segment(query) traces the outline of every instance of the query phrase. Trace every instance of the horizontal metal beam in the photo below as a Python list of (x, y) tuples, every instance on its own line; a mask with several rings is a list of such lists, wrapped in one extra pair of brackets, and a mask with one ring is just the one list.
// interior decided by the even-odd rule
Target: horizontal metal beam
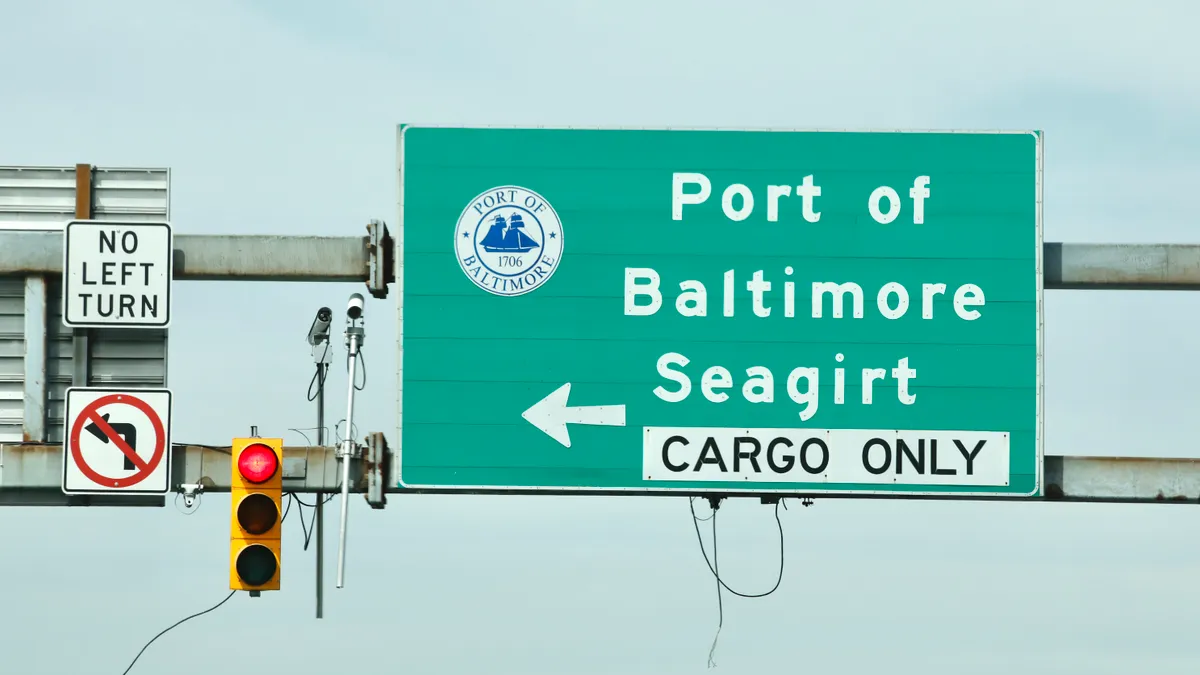
[[(1200, 504), (1200, 459), (1045, 456), (1044, 461), (1044, 487), (1041, 495), (1027, 498), (1000, 495), (994, 496), (962, 496), (951, 494), (930, 495), (827, 493), (795, 493), (727, 494), (716, 491), (629, 492), (575, 491), (560, 493), (550, 490), (472, 490), (470, 494), (565, 494), (569, 496), (614, 496), (618, 495), (679, 497), (687, 496), (760, 499), (764, 502), (776, 501), (781, 498), (953, 501), (1138, 503), (1143, 504)], [(417, 490), (390, 488), (389, 493), (449, 494), (460, 492), (438, 488)]]
[[(367, 282), (371, 275), (371, 243), (369, 237), (333, 237), (254, 235), (198, 235), (176, 234), (174, 238), (174, 280), (220, 280), (334, 282), (350, 281)], [(0, 274), (61, 274), (63, 259), (63, 233), (53, 231), (0, 230)]]
[[(391, 269), (378, 270), (381, 260), (390, 269), (392, 261), (387, 251), (378, 251), (380, 243), (391, 244), (391, 238), (380, 230), (380, 236), (338, 237), (251, 235), (175, 235), (175, 280), (304, 281), (362, 281), (377, 286), (395, 277)], [(1085, 244), (1052, 242), (1044, 244), (1044, 287), (1048, 289), (1139, 290), (1200, 290), (1200, 244)], [(62, 274), (62, 233), (54, 231), (0, 230), (0, 274)]]
[[(132, 498), (125, 496), (67, 496), (61, 492), (63, 448), (56, 444), (0, 444), (0, 505), (49, 506), (124, 505), (135, 506), (161, 506), (169, 501), (158, 497)], [(230, 489), (231, 467), (231, 450), (229, 446), (175, 445), (172, 449), (172, 486), (179, 492), (184, 485), (201, 486), (203, 492), (227, 493)], [(284, 447), (283, 490), (301, 493), (332, 492), (340, 491), (340, 473), (337, 469), (336, 447), (315, 446)], [(369, 477), (364, 475), (362, 462), (356, 459), (351, 461), (351, 484), (348, 490), (353, 493), (366, 493)]]
[(1043, 248), (1044, 284), (1045, 289), (1138, 290), (1200, 290), (1200, 245), (1192, 244), (1080, 244), (1046, 243)]
[(1044, 499), (1048, 501), (1137, 503), (1200, 503), (1200, 459), (1125, 458), (1121, 457), (1069, 457), (1047, 456), (1044, 464), (1045, 486)]
[(174, 262), (176, 270), (175, 279), (184, 280), (322, 281), (365, 281), (369, 278), (370, 264), (368, 237), (311, 237), (236, 235), (181, 235), (176, 237)]
[[(784, 495), (826, 498), (910, 499), (961, 501), (1034, 501), (1151, 503), (1162, 504), (1200, 503), (1200, 459), (1173, 459), (1046, 456), (1044, 465), (1045, 485), (1042, 496), (1026, 500), (1009, 497), (901, 496), (840, 494)], [(61, 494), (62, 450), (61, 445), (29, 444), (0, 444), (0, 505), (163, 505), (167, 501), (160, 498), (141, 499), (68, 496)], [(284, 449), (283, 490), (301, 493), (340, 492), (340, 473), (337, 469), (336, 447), (290, 446)], [(227, 493), (230, 488), (230, 447), (177, 445), (173, 449), (173, 486), (202, 485), (204, 493)], [(385, 468), (372, 463), (369, 453), (361, 453), (368, 460), (352, 459), (350, 493), (367, 493), (387, 473)], [(387, 494), (452, 493), (448, 490), (410, 490), (390, 485), (384, 487)], [(517, 492), (483, 490), (475, 494), (557, 494), (551, 490)], [(381, 435), (371, 434), (371, 438), (378, 436), (380, 451), (392, 460)], [(656, 493), (652, 491), (640, 495), (680, 497), (685, 493)], [(728, 496), (699, 490), (694, 495)], [(601, 495), (605, 493), (573, 492), (569, 495)]]
[[(340, 475), (335, 447), (309, 446), (284, 447), (283, 476), (283, 490), (301, 493), (330, 492), (335, 488), (340, 490)], [(172, 486), (197, 485), (202, 487), (204, 492), (229, 492), (232, 467), (230, 447), (188, 445), (175, 447)], [(365, 492), (366, 483), (355, 469), (360, 463), (352, 460), (350, 492)]]

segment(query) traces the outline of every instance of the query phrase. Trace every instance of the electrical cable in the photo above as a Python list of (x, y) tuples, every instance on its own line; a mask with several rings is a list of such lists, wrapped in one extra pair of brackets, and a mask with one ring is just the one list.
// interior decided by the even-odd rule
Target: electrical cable
[(147, 648), (157, 639), (179, 625), (191, 619), (213, 611), (227, 602), (237, 591), (233, 590), (226, 597), (215, 605), (205, 610), (189, 616), (179, 621), (162, 631), (144, 645), (137, 655), (125, 670), (122, 675), (127, 675)]
[[(730, 588), (720, 577), (714, 565), (716, 558), (716, 508), (709, 519), (701, 519), (696, 515), (693, 496), (688, 502), (692, 512), (693, 522), (698, 541), (707, 566), (716, 578), (719, 584), (727, 591), (737, 596), (745, 598), (758, 598), (767, 596), (776, 591), (781, 584), (784, 568), (784, 535), (783, 528), (779, 513), (779, 507), (783, 504), (787, 508), (782, 499), (775, 503), (774, 516), (778, 527), (780, 544), (779, 563), (779, 571), (777, 580), (771, 589), (762, 593), (754, 594), (743, 593)], [(699, 529), (699, 522), (712, 519), (713, 535), (713, 561), (709, 560)]]
[[(717, 512), (719, 508), (719, 499), (712, 501), (712, 512), (706, 519), (697, 516), (694, 506), (695, 497), (691, 497), (689, 502), (694, 528), (702, 554), (717, 583), (718, 617), (718, 624), (708, 656), (708, 668), (717, 666), (714, 657), (723, 623), (723, 589), (739, 597), (750, 598), (766, 597), (776, 591), (781, 584), (784, 570), (784, 533), (779, 514), (779, 506), (787, 507), (782, 498), (775, 503), (774, 516), (778, 528), (780, 541), (779, 570), (776, 582), (770, 590), (757, 594), (742, 593), (731, 588), (721, 579), (719, 572), (716, 519)], [(712, 522), (712, 540), (713, 556), (710, 562), (700, 532), (699, 523), (707, 520)]]
[[(709, 653), (707, 666), (710, 668), (716, 667), (715, 657), (715, 653), (718, 643), (720, 633), (723, 627), (723, 602), (722, 583), (719, 576), (719, 564), (717, 564), (716, 513), (715, 508), (709, 518), (712, 522), (713, 536), (713, 564), (711, 568), (717, 581), (716, 587), (716, 591), (718, 603), (718, 625), (711, 644)], [(703, 544), (701, 544), (703, 551)], [(705, 557), (707, 561), (707, 555)]]
[[(292, 496), (295, 497), (296, 502), (302, 506), (310, 508), (317, 508), (317, 504), (311, 503), (301, 500), (300, 496), (292, 492)], [(329, 492), (329, 493), (320, 504), (327, 504), (332, 501), (337, 496), (337, 492)], [(342, 490), (342, 484), (341, 480), (338, 480), (336, 490)]]
[[(303, 551), (308, 549), (315, 531), (315, 514), (310, 522), (306, 523), (304, 515), (304, 506), (315, 510), (317, 505), (305, 502), (294, 492), (289, 492), (289, 511), (293, 500), (298, 506), (298, 514), (304, 539)], [(311, 402), (316, 400), (324, 390), (325, 384), (329, 369), (328, 364), (320, 363), (309, 384), (307, 399)], [(330, 427), (320, 428), (315, 427), (305, 428), (288, 428), (303, 437), (309, 446), (313, 445), (312, 441), (304, 431), (311, 431), (320, 430), (328, 432)], [(321, 358), (322, 362), (330, 349), (330, 343), (325, 340), (324, 351)], [(336, 494), (330, 493), (321, 503), (322, 505), (331, 501)], [(332, 435), (339, 436), (336, 424)], [(361, 347), (359, 353), (361, 355)]]
[[(307, 551), (313, 531), (315, 528), (315, 513), (312, 523), (312, 527), (307, 526), (304, 519), (304, 510), (303, 506), (298, 506), (298, 516), (300, 520), (300, 526), (302, 531), (304, 544), (303, 545), (303, 550)], [(298, 499), (293, 492), (292, 498), (298, 503), (300, 503), (299, 497)]]
[[(295, 493), (291, 493), (299, 505), (312, 509), (316, 507), (316, 503), (312, 504), (305, 502), (298, 496)], [(333, 499), (337, 495), (334, 493), (329, 493), (321, 503), (326, 504)], [(337, 488), (340, 492), (340, 480)]]
[(197, 447), (207, 449), (219, 450), (228, 448), (228, 446), (223, 446), (225, 447), (210, 444), (178, 442), (173, 442), (172, 445), (176, 446)]
[[(298, 513), (301, 523), (301, 529), (304, 536), (304, 550), (308, 550), (315, 528), (315, 517), (311, 525), (305, 523), (303, 507), (315, 508), (315, 504), (307, 504), (293, 492), (287, 492), (288, 502), (280, 519), (281, 526), (286, 519), (294, 502), (298, 504)], [(144, 645), (122, 674), (127, 675), (150, 645), (168, 632), (187, 621), (218, 609), (236, 594), (237, 590), (232, 590), (226, 597), (212, 607), (191, 615), (180, 620), (160, 632)], [(329, 369), (327, 364), (322, 364), (317, 369), (308, 387), (307, 400), (313, 402), (324, 388)], [(361, 387), (355, 387), (360, 391), (364, 389), (366, 384), (365, 359), (360, 348), (357, 356), (363, 373), (363, 382)], [(202, 444), (185, 444), (216, 450), (222, 449), (217, 446)], [(306, 441), (311, 445), (311, 441), (300, 429), (289, 429), (305, 437)], [(328, 503), (335, 495), (331, 494), (321, 503)], [(325, 354), (330, 348), (330, 344), (325, 342)], [(338, 434), (336, 425), (333, 433)], [(352, 424), (350, 431), (355, 432)]]
[[(317, 504), (310, 504), (304, 501), (295, 493), (288, 493), (291, 499), (295, 501), (299, 506), (298, 514), (300, 519), (302, 533), (304, 537), (303, 550), (307, 551), (315, 533), (316, 518), (314, 513), (311, 520), (306, 523), (304, 516), (304, 507), (315, 510)], [(322, 505), (326, 504), (334, 498), (338, 493), (331, 493), (322, 500)]]
[(344, 417), (335, 424), (333, 429), (333, 433), (335, 437), (335, 444), (340, 445), (345, 440), (353, 438), (357, 436), (357, 425), (350, 425), (350, 435), (346, 437), (341, 436), (340, 427), (346, 420)]
[[(149, 646), (159, 638), (178, 626), (192, 619), (214, 611), (223, 605), (236, 594), (237, 590), (232, 590), (226, 597), (216, 604), (209, 608), (186, 617), (178, 621), (160, 632), (148, 641), (141, 649), (122, 674), (127, 675), (131, 670)], [(281, 520), (281, 524), (285, 520), (290, 509), (290, 500), (289, 505), (285, 510)]]
[[(313, 447), (314, 445), (312, 438), (307, 435), (304, 431), (315, 431), (319, 429), (316, 427), (306, 427), (304, 428), (288, 428), (287, 431), (292, 431), (302, 436), (305, 440), (309, 447)], [(320, 428), (328, 434), (331, 429), (327, 426)]]
[[(362, 375), (362, 385), (360, 386), (356, 384), (354, 385), (355, 391), (360, 391), (364, 390), (367, 382), (367, 375), (365, 361), (364, 350), (360, 344), (355, 358), (358, 360), (358, 366), (357, 370), (361, 371)], [(348, 358), (347, 366), (347, 370), (349, 370), (349, 360)]]
[[(315, 518), (311, 525), (304, 522), (303, 507), (315, 508), (315, 504), (309, 504), (300, 499), (294, 492), (287, 492), (288, 502), (280, 519), (281, 525), (286, 519), (294, 502), (298, 504), (298, 513), (301, 523), (301, 529), (304, 536), (304, 550), (308, 550), (315, 528)], [(233, 590), (223, 599), (212, 607), (179, 620), (153, 637), (141, 649), (122, 674), (128, 675), (141, 656), (151, 644), (171, 630), (187, 621), (211, 612), (225, 604), (237, 591)], [(321, 365), (314, 374), (308, 388), (308, 401), (314, 401), (323, 389), (328, 372), (328, 365)], [(354, 385), (359, 392), (366, 388), (366, 377), (365, 358), (360, 347), (357, 356), (362, 374), (362, 386)], [(312, 445), (306, 434), (298, 429), (288, 429), (301, 434)], [(211, 449), (220, 449), (215, 446), (198, 444), (190, 444)], [(332, 493), (322, 503), (327, 503), (336, 495)], [(352, 424), (349, 430), (352, 436), (356, 428)], [(335, 436), (340, 436), (335, 425), (334, 430)], [(330, 345), (326, 343), (326, 353)]]
[[(315, 510), (316, 504), (311, 504), (304, 501), (294, 492), (287, 493), (289, 500), (289, 510), (293, 500), (298, 506), (298, 515), (300, 519), (302, 533), (304, 536), (303, 550), (307, 551), (310, 545), (315, 532), (315, 512), (311, 519), (306, 524), (304, 514), (304, 507)], [(338, 493), (331, 493), (324, 498), (321, 504), (325, 504), (332, 500)]]
[[(288, 496), (296, 501), (300, 506), (315, 509), (316, 503), (311, 504), (304, 501), (294, 492), (288, 492)], [(312, 447), (312, 440), (303, 431), (317, 429), (315, 428), (289, 428), (288, 431), (293, 431), (304, 437), (307, 443)], [(336, 496), (336, 491), (329, 494), (321, 503), (322, 505), (326, 504)], [(340, 490), (341, 483), (339, 479), (337, 490)], [(307, 542), (304, 549), (307, 550)], [(328, 426), (324, 428), (328, 431)], [(301, 518), (303, 518), (302, 511), (301, 512)]]
[[(329, 368), (327, 364), (322, 363), (317, 369), (313, 376), (308, 388), (307, 400), (310, 402), (315, 401), (320, 392), (323, 388), (327, 377)], [(326, 340), (324, 343), (325, 347), (324, 352), (321, 357), (322, 362), (330, 349), (330, 343)], [(316, 393), (312, 390), (316, 384)]]
[(303, 550), (307, 550), (312, 536), (315, 530), (315, 513), (313, 520), (308, 523), (305, 522), (304, 515), (304, 506), (314, 507), (303, 502), (294, 492), (289, 492), (289, 508), (292, 501), (298, 503), (298, 516), (300, 520), (301, 529), (304, 539)]

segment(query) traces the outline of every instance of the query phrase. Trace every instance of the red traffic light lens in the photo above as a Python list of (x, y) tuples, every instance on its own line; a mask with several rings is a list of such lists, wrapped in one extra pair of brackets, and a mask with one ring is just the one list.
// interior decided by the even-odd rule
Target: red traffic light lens
[(268, 446), (261, 444), (255, 444), (247, 447), (238, 455), (238, 469), (241, 476), (246, 480), (256, 484), (265, 482), (274, 476), (278, 469), (278, 459), (274, 451)]

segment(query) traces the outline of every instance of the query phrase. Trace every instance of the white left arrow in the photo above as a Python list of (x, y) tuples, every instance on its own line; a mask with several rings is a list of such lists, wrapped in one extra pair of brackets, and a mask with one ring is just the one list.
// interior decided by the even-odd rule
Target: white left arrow
[(571, 407), (567, 405), (571, 387), (571, 383), (566, 383), (533, 405), (522, 413), (522, 417), (565, 447), (571, 447), (567, 424), (577, 424), (607, 426), (625, 426), (625, 405), (579, 406)]

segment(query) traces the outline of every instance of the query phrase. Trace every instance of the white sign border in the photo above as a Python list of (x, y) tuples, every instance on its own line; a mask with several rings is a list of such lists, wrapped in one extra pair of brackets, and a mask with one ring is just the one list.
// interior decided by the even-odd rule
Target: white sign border
[[(156, 329), (168, 329), (171, 323), (173, 299), (174, 249), (174, 230), (169, 220), (138, 221), (120, 220), (74, 219), (64, 224), (62, 244), (63, 248), (61, 311), (63, 325), (69, 328), (126, 328), (135, 330)], [(167, 276), (167, 288), (164, 296), (165, 304), (165, 316), (163, 321), (154, 323), (143, 322), (133, 323), (117, 321), (111, 322), (77, 322), (70, 320), (67, 299), (70, 293), (70, 232), (73, 226), (87, 226), (141, 228), (163, 227), (167, 229), (168, 248), (166, 264)]]
[[(170, 493), (173, 474), (173, 450), (171, 437), (173, 420), (173, 391), (168, 388), (73, 387), (67, 387), (64, 399), (64, 433), (62, 445), (62, 474), (61, 489), (63, 494), (71, 496), (79, 495), (102, 496), (124, 495), (140, 497), (151, 496), (165, 496)], [(164, 454), (162, 461), (164, 478), (161, 489), (144, 489), (144, 483), (139, 483), (136, 488), (101, 488), (91, 481), (86, 481), (94, 487), (88, 489), (74, 490), (68, 489), (67, 481), (68, 469), (72, 461), (70, 441), (71, 430), (76, 420), (71, 414), (79, 411), (72, 409), (71, 400), (73, 394), (99, 394), (102, 393), (127, 395), (138, 399), (147, 394), (165, 394), (167, 399), (165, 415), (157, 409), (164, 427)]]
[(397, 436), (388, 483), (398, 489), (446, 494), (470, 493), (479, 494), (612, 494), (645, 495), (678, 493), (684, 495), (708, 493), (739, 497), (790, 496), (794, 495), (815, 496), (879, 497), (898, 499), (917, 497), (957, 500), (1018, 500), (1040, 497), (1045, 489), (1044, 261), (1044, 169), (1045, 129), (881, 128), (758, 127), (644, 126), (631, 127), (571, 125), (400, 123), (396, 133), (397, 232), (394, 236), (394, 261), (397, 269), (403, 269), (404, 229), (405, 132), (416, 129), (551, 130), (623, 130), (806, 133), (940, 134), (977, 135), (1029, 135), (1035, 139), (1035, 316), (1036, 370), (1035, 401), (1035, 453), (1034, 484), (1029, 491), (980, 491), (971, 486), (948, 490), (906, 489), (876, 489), (854, 490), (816, 487), (794, 488), (742, 489), (715, 484), (710, 488), (676, 487), (648, 485), (634, 487), (564, 486), (428, 485), (405, 482), (402, 473), (403, 436), (404, 284), (399, 273), (394, 284), (397, 295)]

